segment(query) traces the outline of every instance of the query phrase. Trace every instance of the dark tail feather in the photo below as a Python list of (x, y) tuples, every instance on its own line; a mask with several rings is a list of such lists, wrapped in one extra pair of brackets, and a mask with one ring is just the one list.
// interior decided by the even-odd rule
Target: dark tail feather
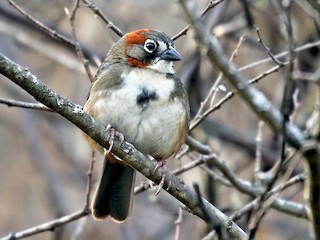
[(120, 163), (109, 163), (106, 159), (105, 161), (102, 175), (93, 199), (92, 210), (92, 214), (95, 219), (100, 220), (105, 218), (110, 215), (115, 221), (122, 222), (129, 216), (131, 211), (133, 190), (134, 170), (130, 167), (121, 165)]

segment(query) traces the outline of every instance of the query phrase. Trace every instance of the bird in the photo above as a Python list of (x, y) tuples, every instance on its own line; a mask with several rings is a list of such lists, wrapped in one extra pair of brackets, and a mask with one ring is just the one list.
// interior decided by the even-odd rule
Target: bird
[[(189, 131), (190, 110), (187, 92), (174, 70), (173, 62), (183, 60), (180, 54), (176, 49), (173, 42), (168, 35), (161, 31), (150, 29), (140, 29), (123, 35), (109, 50), (105, 59), (99, 67), (91, 85), (87, 100), (84, 106), (84, 111), (88, 114), (98, 123), (110, 130), (113, 136), (117, 136), (124, 139), (132, 144), (141, 152), (152, 157), (160, 163), (175, 155), (185, 141)], [(106, 156), (100, 180), (92, 200), (91, 211), (94, 219), (101, 220), (109, 216), (116, 222), (122, 222), (130, 216), (132, 211), (133, 192), (135, 173), (134, 169), (109, 152)], [(105, 153), (105, 149), (84, 133), (85, 139), (95, 152)]]

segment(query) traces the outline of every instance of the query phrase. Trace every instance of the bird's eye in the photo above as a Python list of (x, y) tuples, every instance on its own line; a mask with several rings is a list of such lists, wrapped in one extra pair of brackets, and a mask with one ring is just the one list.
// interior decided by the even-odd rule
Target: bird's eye
[(153, 40), (151, 39), (147, 39), (144, 45), (145, 52), (146, 50), (148, 53), (152, 53), (157, 47), (157, 43)]

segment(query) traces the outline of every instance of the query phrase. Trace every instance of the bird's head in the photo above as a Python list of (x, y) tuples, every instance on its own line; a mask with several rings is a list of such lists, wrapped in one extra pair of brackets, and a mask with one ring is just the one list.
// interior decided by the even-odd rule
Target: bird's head
[(158, 72), (167, 73), (173, 73), (173, 61), (180, 61), (182, 58), (178, 51), (175, 48), (173, 41), (164, 33), (160, 31), (147, 29), (142, 29), (136, 31), (125, 34), (115, 45), (110, 51), (108, 55), (114, 60), (119, 59), (123, 60), (129, 65), (134, 67), (145, 68), (149, 68), (154, 70)]

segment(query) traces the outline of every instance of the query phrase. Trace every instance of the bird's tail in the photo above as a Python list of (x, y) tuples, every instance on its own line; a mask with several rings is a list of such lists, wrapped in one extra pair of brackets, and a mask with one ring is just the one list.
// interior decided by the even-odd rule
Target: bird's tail
[[(114, 221), (121, 222), (125, 220), (131, 213), (133, 197), (134, 180), (135, 170), (128, 166), (125, 166), (117, 161), (118, 162), (113, 161), (114, 157), (110, 154), (106, 159), (104, 163), (103, 172), (99, 183), (93, 198), (92, 207), (92, 214), (95, 220), (100, 220), (105, 218), (110, 215)], [(108, 161), (111, 157), (112, 161)]]

